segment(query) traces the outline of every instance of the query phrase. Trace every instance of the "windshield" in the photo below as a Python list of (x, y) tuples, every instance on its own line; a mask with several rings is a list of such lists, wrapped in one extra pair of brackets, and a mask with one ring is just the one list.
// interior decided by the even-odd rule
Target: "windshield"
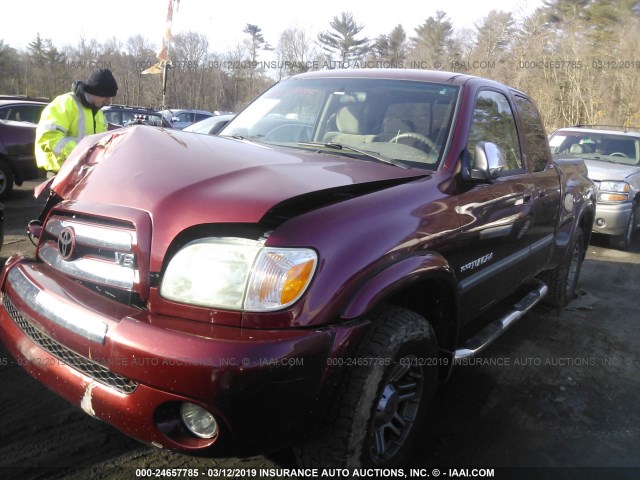
[[(434, 170), (442, 158), (451, 126), (458, 94), (458, 87), (432, 83), (379, 79), (345, 78), (297, 79), (293, 78), (277, 84), (261, 96), (242, 112), (221, 132), (220, 136), (235, 136), (259, 142), (296, 148), (310, 149), (372, 160), (387, 158), (389, 163), (398, 162), (406, 166)], [(370, 152), (368, 156), (359, 155), (357, 151)]]
[(571, 154), (586, 159), (630, 165), (640, 165), (640, 137), (610, 133), (559, 131), (552, 136), (549, 143), (553, 154)]

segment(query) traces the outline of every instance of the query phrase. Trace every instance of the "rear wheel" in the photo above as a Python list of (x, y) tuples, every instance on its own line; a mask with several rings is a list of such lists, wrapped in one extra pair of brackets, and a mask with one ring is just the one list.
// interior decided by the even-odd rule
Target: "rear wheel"
[(296, 449), (298, 461), (302, 466), (327, 466), (335, 468), (377, 467), (389, 467), (403, 465), (411, 451), (415, 437), (419, 433), (429, 404), (435, 391), (438, 375), (437, 344), (432, 327), (424, 318), (411, 311), (393, 306), (383, 306), (368, 316), (372, 324), (355, 356), (339, 368), (348, 368), (343, 386), (330, 412), (329, 418), (319, 437)]
[(574, 298), (581, 267), (585, 254), (584, 234), (582, 230), (578, 228), (575, 233), (568, 255), (564, 259), (555, 269), (542, 272), (538, 277), (546, 283), (549, 289), (548, 295), (544, 298), (544, 303), (560, 308), (565, 306)]

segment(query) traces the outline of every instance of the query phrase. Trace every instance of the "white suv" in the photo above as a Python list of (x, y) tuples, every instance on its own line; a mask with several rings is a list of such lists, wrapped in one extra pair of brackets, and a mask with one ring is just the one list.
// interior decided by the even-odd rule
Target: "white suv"
[(556, 130), (550, 137), (551, 152), (557, 155), (573, 154), (584, 159), (590, 177), (598, 188), (596, 216), (593, 228), (593, 232), (609, 235), (611, 246), (624, 249), (628, 248), (635, 232), (640, 226), (640, 129), (623, 127), (599, 126), (579, 126)]

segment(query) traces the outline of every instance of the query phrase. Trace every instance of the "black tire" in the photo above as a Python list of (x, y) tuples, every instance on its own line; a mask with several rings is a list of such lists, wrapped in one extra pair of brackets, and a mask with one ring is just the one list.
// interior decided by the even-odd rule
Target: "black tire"
[(632, 205), (631, 214), (627, 226), (626, 230), (624, 234), (619, 236), (613, 236), (609, 238), (609, 243), (610, 247), (623, 250), (627, 250), (630, 246), (633, 240), (634, 234), (638, 227), (637, 222), (637, 216), (638, 204), (637, 200), (634, 200)]
[(433, 397), (438, 381), (437, 342), (431, 325), (422, 317), (411, 311), (386, 304), (367, 316), (372, 322), (353, 359), (339, 368), (348, 368), (342, 387), (334, 402), (328, 418), (318, 437), (305, 444), (294, 449), (299, 464), (304, 467), (320, 467), (343, 468), (373, 467), (386, 468), (404, 465), (413, 447), (414, 440), (425, 418), (427, 408)]
[(561, 308), (567, 305), (575, 296), (576, 287), (584, 258), (586, 249), (583, 231), (578, 227), (575, 234), (567, 254), (561, 263), (554, 269), (543, 272), (539, 275), (540, 279), (545, 282), (549, 289), (549, 291), (543, 301), (547, 304), (556, 307)]
[(14, 183), (14, 178), (13, 173), (10, 167), (4, 160), (0, 159), (0, 200), (7, 199), (13, 189)]

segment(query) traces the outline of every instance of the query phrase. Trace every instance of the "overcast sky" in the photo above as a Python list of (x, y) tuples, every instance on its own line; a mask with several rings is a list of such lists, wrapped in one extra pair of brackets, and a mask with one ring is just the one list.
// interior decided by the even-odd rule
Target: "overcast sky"
[[(222, 52), (231, 50), (247, 36), (241, 32), (247, 23), (259, 25), (266, 41), (275, 46), (283, 30), (293, 27), (302, 28), (314, 34), (330, 29), (329, 22), (343, 11), (351, 12), (358, 23), (366, 26), (361, 35), (371, 38), (390, 33), (397, 24), (402, 24), (408, 36), (413, 36), (414, 29), (439, 10), (445, 11), (456, 29), (471, 28), (478, 23), (493, 9), (512, 12), (516, 18), (527, 15), (543, 4), (541, 0), (490, 0), (486, 2), (475, 0), (463, 0), (395, 2), (376, 2), (372, 0), (319, 0), (318, 2), (298, 0), (180, 0), (179, 9), (174, 13), (173, 34), (191, 30), (208, 36), (211, 51)], [(40, 33), (41, 38), (50, 39), (58, 49), (68, 44), (76, 45), (80, 38), (95, 39), (101, 42), (113, 37), (124, 40), (137, 34), (144, 36), (157, 46), (161, 43), (164, 32), (168, 0), (116, 0), (98, 1), (76, 0), (4, 0), (0, 12), (0, 40), (17, 49), (22, 49)]]

